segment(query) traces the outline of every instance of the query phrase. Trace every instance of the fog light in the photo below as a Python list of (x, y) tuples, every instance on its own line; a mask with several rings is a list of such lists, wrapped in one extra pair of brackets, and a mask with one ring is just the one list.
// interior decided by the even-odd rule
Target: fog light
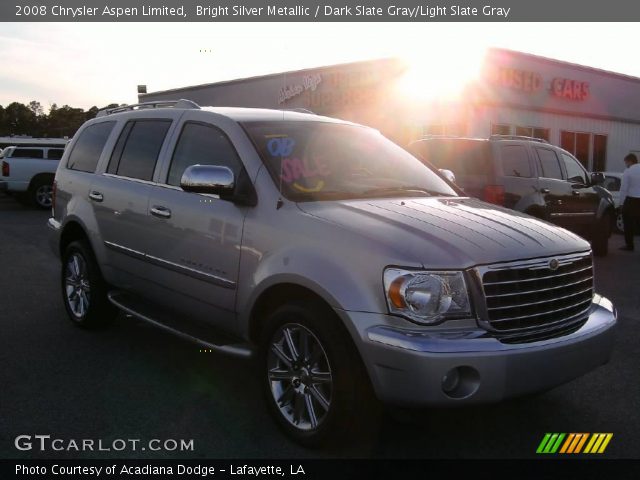
[(480, 374), (475, 368), (468, 366), (459, 366), (449, 370), (442, 378), (441, 387), (444, 394), (453, 399), (462, 399), (470, 397), (476, 393), (480, 385)]
[(445, 393), (449, 394), (455, 390), (458, 386), (460, 381), (460, 376), (456, 367), (445, 374), (442, 380), (442, 389)]

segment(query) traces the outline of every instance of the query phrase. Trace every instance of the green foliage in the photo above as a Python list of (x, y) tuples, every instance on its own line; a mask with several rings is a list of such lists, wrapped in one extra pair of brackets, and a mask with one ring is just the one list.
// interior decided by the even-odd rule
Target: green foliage
[[(36, 101), (32, 101), (27, 105), (17, 102), (13, 102), (5, 107), (0, 104), (0, 136), (19, 135), (26, 135), (34, 137), (72, 137), (80, 126), (87, 120), (95, 117), (100, 108), (94, 106), (86, 111), (82, 109), (65, 105), (58, 107), (55, 103), (50, 106), (49, 113), (45, 113), (41, 104)], [(111, 104), (106, 107), (114, 107), (118, 104)]]

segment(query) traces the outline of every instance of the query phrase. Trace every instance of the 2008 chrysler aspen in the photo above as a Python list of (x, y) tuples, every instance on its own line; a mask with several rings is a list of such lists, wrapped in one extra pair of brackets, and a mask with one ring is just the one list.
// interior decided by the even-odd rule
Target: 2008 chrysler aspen
[(539, 220), (461, 195), (443, 176), (370, 128), (302, 112), (231, 108), (202, 108), (186, 100), (122, 107), (105, 112), (84, 124), (69, 145), (56, 173), (53, 214), (49, 222), (53, 248), (62, 260), (60, 281), (63, 301), (71, 321), (84, 328), (104, 324), (120, 310), (209, 348), (232, 355), (257, 358), (265, 397), (276, 421), (294, 440), (311, 446), (326, 441), (355, 419), (371, 392), (382, 402), (399, 405), (440, 406), (490, 402), (547, 389), (579, 377), (609, 360), (617, 314), (611, 303), (594, 292), (592, 256), (588, 243), (572, 233)]

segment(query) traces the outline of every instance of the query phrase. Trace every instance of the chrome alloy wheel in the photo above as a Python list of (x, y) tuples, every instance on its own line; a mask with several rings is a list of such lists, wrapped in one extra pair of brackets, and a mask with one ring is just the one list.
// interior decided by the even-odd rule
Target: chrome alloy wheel
[(52, 205), (52, 201), (53, 187), (50, 185), (41, 185), (36, 189), (35, 194), (35, 199), (38, 205), (44, 208), (50, 208)]
[(331, 406), (333, 385), (331, 370), (327, 355), (317, 337), (307, 328), (299, 324), (290, 324), (282, 325), (273, 335), (267, 358), (267, 370), (268, 380), (273, 398), (283, 417), (294, 427), (303, 431), (311, 431), (317, 429), (326, 418)]
[(69, 308), (75, 317), (82, 319), (88, 311), (90, 299), (90, 286), (86, 261), (81, 255), (74, 253), (68, 257), (65, 269), (65, 288), (66, 300)]

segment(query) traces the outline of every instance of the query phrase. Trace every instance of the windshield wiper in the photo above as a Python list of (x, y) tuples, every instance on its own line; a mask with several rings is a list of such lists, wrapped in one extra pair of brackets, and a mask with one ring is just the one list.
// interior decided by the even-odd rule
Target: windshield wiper
[(386, 196), (390, 195), (395, 196), (395, 195), (412, 196), (451, 196), (450, 194), (446, 194), (442, 192), (434, 190), (426, 189), (419, 186), (407, 185), (405, 186), (383, 187), (365, 190), (360, 194), (367, 196)]

